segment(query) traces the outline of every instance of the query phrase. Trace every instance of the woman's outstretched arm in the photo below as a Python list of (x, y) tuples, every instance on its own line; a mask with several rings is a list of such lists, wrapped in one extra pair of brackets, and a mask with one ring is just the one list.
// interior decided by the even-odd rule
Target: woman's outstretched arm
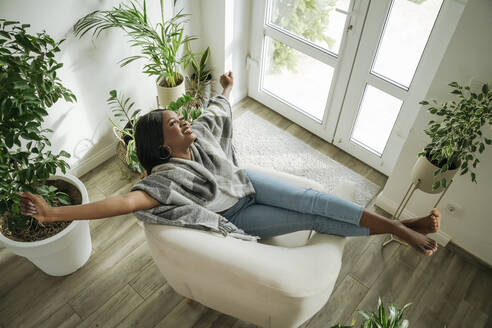
[(228, 99), (229, 101), (231, 91), (233, 86), (234, 80), (232, 73), (232, 71), (227, 72), (220, 76), (220, 84), (222, 85), (223, 89), (222, 95)]
[(103, 200), (92, 202), (86, 204), (55, 207), (50, 206), (41, 196), (30, 193), (18, 193), (21, 197), (21, 213), (35, 218), (40, 222), (48, 222), (97, 219), (111, 217), (134, 212), (140, 210), (152, 208), (160, 203), (143, 191), (138, 190), (122, 195), (113, 196)]

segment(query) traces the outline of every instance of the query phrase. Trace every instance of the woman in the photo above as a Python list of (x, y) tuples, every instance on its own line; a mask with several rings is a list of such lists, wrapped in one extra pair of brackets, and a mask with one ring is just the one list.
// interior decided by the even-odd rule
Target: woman
[(425, 235), (439, 230), (441, 214), (435, 207), (428, 216), (400, 221), (390, 220), (365, 209), (361, 206), (329, 194), (291, 185), (253, 170), (239, 169), (232, 144), (232, 119), (228, 100), (234, 81), (231, 71), (219, 77), (223, 89), (222, 94), (211, 99), (209, 109), (191, 124), (170, 110), (155, 110), (141, 117), (137, 125), (135, 133), (137, 155), (148, 176), (132, 187), (129, 193), (82, 205), (51, 207), (39, 196), (31, 193), (20, 193), (22, 214), (32, 216), (40, 222), (99, 219), (134, 212), (138, 218), (149, 223), (172, 224), (194, 227), (201, 226), (215, 229), (224, 221), (233, 226), (230, 231), (237, 227), (242, 231), (262, 237), (269, 237), (301, 230), (313, 230), (317, 232), (345, 236), (358, 236), (391, 233), (408, 243), (423, 254), (430, 256), (437, 250), (437, 243)]

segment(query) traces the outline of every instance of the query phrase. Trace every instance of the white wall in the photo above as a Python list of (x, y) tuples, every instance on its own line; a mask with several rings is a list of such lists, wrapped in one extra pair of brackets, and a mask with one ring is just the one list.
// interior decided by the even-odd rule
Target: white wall
[[(463, 176), (457, 175), (448, 191), (438, 206), (444, 216), (441, 229), (443, 233), (435, 237), (445, 241), (450, 238), (453, 242), (492, 265), (492, 207), (490, 187), (492, 182), (492, 147), (488, 147), (478, 158), (482, 161), (476, 171), (478, 184), (472, 183), (469, 173)], [(449, 94), (450, 88), (446, 85), (453, 80), (468, 85), (472, 78), (489, 83), (492, 87), (492, 64), (489, 57), (492, 52), (492, 35), (486, 31), (492, 31), (492, 0), (469, 0), (425, 99), (435, 99), (439, 101), (447, 101), (455, 99)], [(423, 131), (427, 126), (428, 121), (434, 119), (423, 107), (419, 113), (398, 159), (394, 171), (389, 178), (383, 191), (378, 198), (377, 205), (393, 213), (410, 184), (410, 173), (419, 153), (430, 140)], [(426, 216), (440, 195), (430, 195), (417, 190), (407, 206), (406, 216)], [(448, 204), (456, 205), (459, 210), (452, 215), (445, 210)], [(482, 132), (491, 139), (492, 130), (486, 125)]]
[(216, 88), (217, 92), (221, 92), (222, 88), (218, 82), (220, 75), (230, 70), (233, 72), (235, 82), (233, 90), (231, 94), (231, 103), (235, 104), (247, 95), (247, 82), (246, 57), (248, 53), (250, 22), (251, 0), (209, 0), (205, 1), (197, 0), (178, 0), (176, 7), (188, 9), (192, 16), (196, 21), (191, 31), (200, 38), (201, 48), (193, 51), (200, 51), (206, 49), (210, 45), (210, 52), (209, 65), (213, 69), (216, 80)]
[(251, 16), (252, 5), (250, 0), (230, 1), (234, 3), (233, 18), (232, 26), (233, 30), (233, 37), (229, 45), (232, 56), (232, 68), (235, 78), (235, 86), (231, 96), (233, 104), (247, 96), (248, 80), (248, 72), (246, 68), (246, 58), (249, 53), (249, 47)]
[[(71, 165), (73, 175), (80, 176), (115, 154), (116, 139), (112, 133), (112, 126), (108, 119), (111, 112), (106, 103), (109, 90), (114, 89), (124, 92), (146, 111), (155, 104), (155, 88), (153, 79), (141, 73), (142, 62), (136, 62), (124, 68), (120, 68), (116, 61), (137, 52), (128, 46), (125, 35), (119, 31), (106, 31), (93, 43), (88, 35), (81, 39), (74, 38), (71, 29), (77, 19), (96, 9), (108, 9), (120, 1), (99, 1), (53, 0), (37, 1), (19, 0), (0, 2), (0, 10), (2, 18), (21, 21), (32, 25), (28, 32), (33, 34), (44, 29), (56, 40), (66, 38), (57, 59), (65, 65), (58, 71), (62, 83), (74, 93), (79, 101), (75, 103), (67, 103), (62, 99), (48, 110), (49, 114), (45, 119), (44, 127), (54, 129), (54, 133), (48, 135), (52, 142), (52, 150), (56, 153), (62, 149), (67, 151), (73, 156), (66, 161)], [(157, 8), (153, 5), (149, 5), (150, 18), (155, 22), (160, 18), (157, 2)]]

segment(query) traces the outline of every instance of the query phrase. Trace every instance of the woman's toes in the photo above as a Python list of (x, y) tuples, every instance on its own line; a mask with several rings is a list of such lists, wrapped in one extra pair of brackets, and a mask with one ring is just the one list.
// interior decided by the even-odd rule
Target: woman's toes
[(424, 255), (429, 256), (431, 256), (433, 253), (433, 251), (431, 250), (424, 250)]
[(432, 250), (435, 251), (436, 251), (438, 246), (436, 241), (431, 239), (430, 239), (427, 244), (428, 247), (427, 248)]

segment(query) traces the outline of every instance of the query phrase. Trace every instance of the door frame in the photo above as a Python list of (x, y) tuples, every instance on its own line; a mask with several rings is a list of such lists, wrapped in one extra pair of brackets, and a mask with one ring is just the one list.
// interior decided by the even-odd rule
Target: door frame
[(349, 79), (367, 11), (369, 0), (352, 0), (349, 7), (349, 13), (345, 23), (344, 30), (337, 59), (340, 63), (335, 66), (329, 93), (322, 122), (318, 122), (315, 118), (294, 109), (270, 93), (262, 89), (261, 83), (263, 79), (260, 74), (264, 71), (261, 66), (266, 63), (266, 40), (265, 36), (271, 36), (293, 48), (306, 54), (324, 63), (333, 62), (333, 59), (327, 59), (325, 51), (303, 43), (300, 38), (292, 35), (286, 35), (278, 29), (266, 25), (268, 17), (268, 12), (265, 7), (267, 2), (263, 0), (252, 0), (252, 18), (261, 17), (262, 24), (258, 24), (253, 21), (251, 25), (250, 54), (247, 59), (248, 81), (248, 96), (262, 103), (288, 119), (305, 128), (331, 144), (334, 140), (335, 130), (342, 105), (344, 95)]
[[(359, 159), (378, 171), (389, 176), (393, 170), (397, 160), (417, 116), (422, 107), (419, 103), (424, 99), (430, 87), (463, 11), (465, 5), (454, 0), (443, 0), (441, 7), (421, 56), (408, 90), (379, 78), (371, 73), (372, 66), (381, 40), (392, 0), (385, 2), (379, 0), (371, 2), (361, 40), (361, 45), (355, 60), (351, 77), (352, 84), (349, 80), (346, 99), (340, 112), (339, 125), (336, 127), (334, 145)], [(403, 101), (402, 105), (381, 157), (369, 151), (355, 142), (349, 141), (351, 136), (363, 97), (365, 88), (369, 84)], [(445, 81), (446, 84), (452, 81)]]
[[(250, 47), (250, 54), (247, 58), (248, 84), (248, 95), (288, 119), (305, 128), (317, 136), (349, 153), (385, 175), (390, 175), (406, 140), (412, 129), (413, 124), (421, 107), (418, 103), (424, 98), (429, 89), (466, 4), (466, 0), (444, 0), (411, 83), (412, 94), (409, 98), (399, 87), (394, 86), (393, 91), (401, 97), (403, 104), (389, 138), (394, 144), (388, 155), (384, 151), (382, 158), (366, 155), (359, 145), (355, 146), (349, 139), (363, 94), (363, 90), (357, 98), (355, 107), (350, 114), (345, 113), (346, 103), (355, 99), (347, 99), (349, 86), (357, 68), (356, 64), (363, 52), (372, 49), (371, 57), (365, 60), (370, 62), (366, 73), (370, 75), (373, 59), (378, 47), (388, 12), (390, 1), (386, 4), (388, 8), (384, 12), (384, 18), (372, 27), (376, 32), (370, 47), (364, 42), (364, 37), (367, 33), (366, 20), (377, 6), (373, 5), (381, 0), (352, 0), (350, 6), (338, 57), (343, 59), (335, 68), (331, 87), (323, 118), (321, 123), (294, 109), (282, 101), (261, 89), (262, 73), (261, 65), (265, 64), (265, 35), (271, 35), (300, 51), (318, 59), (321, 51), (292, 38), (286, 37), (274, 29), (265, 27), (268, 16), (264, 0), (252, 0), (252, 16)], [(378, 87), (379, 83), (376, 79), (369, 77), (374, 86)], [(342, 125), (351, 115), (350, 127)], [(255, 17), (261, 17), (261, 24), (255, 23)]]

